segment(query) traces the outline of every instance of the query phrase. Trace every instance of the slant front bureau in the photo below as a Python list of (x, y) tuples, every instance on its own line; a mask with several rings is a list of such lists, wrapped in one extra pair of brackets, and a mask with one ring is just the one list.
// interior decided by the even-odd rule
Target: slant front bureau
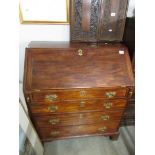
[(132, 94), (133, 88), (133, 74), (127, 48), (123, 45), (119, 44), (109, 44), (99, 43), (97, 44), (85, 43), (53, 42), (31, 42), (26, 50), (25, 60), (24, 83), (24, 92), (31, 119), (42, 141), (46, 141), (65, 138), (98, 135), (110, 136), (114, 140), (118, 135), (119, 125), (128, 100)]

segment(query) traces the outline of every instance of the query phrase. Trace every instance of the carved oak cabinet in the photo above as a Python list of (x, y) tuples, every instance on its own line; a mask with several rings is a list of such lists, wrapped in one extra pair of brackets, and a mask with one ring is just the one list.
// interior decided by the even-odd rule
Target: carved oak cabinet
[(70, 35), (71, 41), (76, 42), (100, 42), (113, 41), (118, 42), (122, 41), (124, 31), (126, 16), (126, 12), (128, 1), (129, 0), (70, 0), (70, 16), (71, 20), (70, 25), (70, 31), (71, 31)]
[(123, 44), (106, 44), (100, 43), (96, 44), (86, 43), (52, 42), (31, 42), (26, 50), (25, 60), (24, 83), (24, 93), (29, 111), (30, 117), (42, 141), (47, 141), (57, 139), (98, 135), (102, 135), (109, 136), (113, 139), (117, 137), (120, 122), (128, 100), (132, 94), (134, 83), (132, 69), (128, 52), (128, 50)]

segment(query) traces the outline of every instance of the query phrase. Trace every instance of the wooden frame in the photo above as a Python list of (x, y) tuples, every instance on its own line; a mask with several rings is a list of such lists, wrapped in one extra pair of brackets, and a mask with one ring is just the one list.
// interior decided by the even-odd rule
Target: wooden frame
[[(19, 13), (20, 23), (23, 24), (69, 24), (69, 0), (64, 0), (64, 3), (60, 3), (62, 0), (58, 1), (52, 0), (56, 2), (57, 3), (55, 3), (50, 0), (44, 0), (43, 2), (44, 5), (41, 4), (41, 1), (38, 1), (36, 0), (36, 4), (32, 3), (31, 5), (31, 0), (27, 1), (23, 0), (20, 0), (19, 7)], [(50, 9), (48, 3), (47, 5), (46, 2), (51, 3), (52, 3), (52, 7)], [(60, 5), (63, 4), (65, 3), (67, 5)], [(51, 12), (52, 13), (47, 12), (50, 10)], [(60, 7), (57, 9), (58, 5)], [(60, 12), (59, 10), (61, 9), (62, 11)], [(54, 12), (54, 11), (58, 11), (59, 12)], [(55, 5), (55, 6), (53, 5), (54, 3)], [(40, 7), (44, 6), (43, 7), (43, 8)], [(33, 2), (35, 2), (34, 0)], [(53, 6), (53, 10), (52, 8)]]

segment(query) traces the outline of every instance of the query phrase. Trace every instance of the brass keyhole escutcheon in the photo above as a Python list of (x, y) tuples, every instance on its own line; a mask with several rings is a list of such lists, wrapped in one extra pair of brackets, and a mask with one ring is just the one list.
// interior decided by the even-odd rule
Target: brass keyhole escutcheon
[(86, 96), (86, 91), (82, 90), (80, 92), (80, 96), (82, 97)]
[(81, 101), (80, 103), (80, 107), (85, 107), (85, 101)]
[(53, 106), (49, 106), (48, 109), (49, 112), (55, 112), (58, 108), (58, 106), (57, 106), (51, 105)]
[(81, 49), (78, 50), (78, 55), (81, 56), (83, 55), (83, 50)]
[(84, 115), (85, 114), (80, 114), (80, 119), (83, 119)]

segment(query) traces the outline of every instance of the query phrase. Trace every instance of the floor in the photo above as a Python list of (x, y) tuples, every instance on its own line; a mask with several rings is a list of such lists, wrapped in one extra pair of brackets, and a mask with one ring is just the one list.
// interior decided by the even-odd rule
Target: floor
[(125, 127), (121, 127), (120, 130), (120, 135), (118, 140), (116, 141), (110, 141), (108, 137), (100, 136), (93, 137), (77, 138), (65, 140), (59, 140), (45, 143), (44, 145), (44, 149), (45, 149), (44, 155), (134, 155), (135, 153), (134, 145), (135, 143), (135, 127), (133, 126), (129, 126)]

